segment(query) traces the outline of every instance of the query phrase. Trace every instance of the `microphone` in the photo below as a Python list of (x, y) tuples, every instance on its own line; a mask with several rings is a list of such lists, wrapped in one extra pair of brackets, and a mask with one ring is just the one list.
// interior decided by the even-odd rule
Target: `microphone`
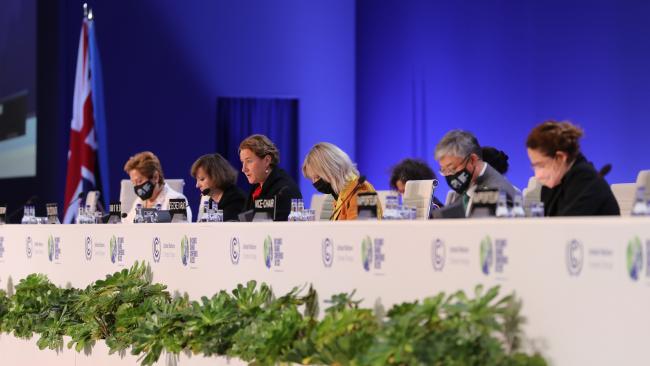
[(278, 207), (278, 197), (280, 197), (284, 191), (288, 189), (289, 187), (290, 186), (286, 185), (282, 187), (274, 197), (274, 204), (273, 219), (275, 222), (277, 213)]
[(609, 164), (609, 163), (605, 165), (599, 170), (598, 175), (602, 178), (606, 176), (612, 169), (612, 164)]
[(201, 191), (201, 194), (204, 196), (209, 196), (211, 191), (211, 189), (210, 188), (206, 188)]

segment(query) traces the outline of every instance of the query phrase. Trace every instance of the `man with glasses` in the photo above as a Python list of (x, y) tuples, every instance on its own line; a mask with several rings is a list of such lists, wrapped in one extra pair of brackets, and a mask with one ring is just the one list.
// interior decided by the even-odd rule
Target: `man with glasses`
[(477, 188), (497, 189), (506, 193), (509, 202), (519, 192), (507, 179), (487, 163), (482, 160), (481, 148), (476, 137), (467, 131), (459, 130), (452, 130), (446, 134), (436, 146), (434, 156), (441, 168), (440, 174), (444, 177), (450, 188), (454, 191), (446, 204), (453, 205), (462, 205), (465, 210), (465, 216), (469, 216), (471, 209), (471, 199)]

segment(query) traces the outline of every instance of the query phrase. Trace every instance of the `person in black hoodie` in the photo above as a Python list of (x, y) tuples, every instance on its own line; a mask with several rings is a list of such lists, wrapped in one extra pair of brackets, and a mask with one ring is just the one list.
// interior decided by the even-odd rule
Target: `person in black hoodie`
[(528, 136), (526, 144), (529, 158), (537, 179), (542, 184), (541, 199), (544, 204), (545, 216), (579, 216), (602, 215), (620, 215), (620, 209), (608, 183), (600, 176), (593, 166), (580, 151), (579, 140), (583, 133), (580, 128), (568, 122), (559, 122), (551, 120), (544, 122), (533, 129)]
[(256, 199), (275, 199), (275, 214), (274, 221), (287, 221), (291, 206), (291, 199), (303, 199), (300, 190), (292, 178), (278, 166), (279, 162), (279, 152), (277, 148), (269, 138), (263, 135), (257, 134), (248, 137), (242, 141), (239, 147), (239, 153), (242, 164), (242, 171), (246, 176), (249, 183), (253, 185), (247, 199), (244, 210), (252, 210)]
[[(238, 216), (243, 210), (246, 198), (245, 192), (236, 186), (237, 176), (237, 172), (225, 158), (219, 153), (204, 155), (197, 159), (193, 164), (191, 168), (191, 174), (196, 180), (196, 186), (203, 196), (207, 196), (211, 200), (217, 204), (217, 208), (223, 211), (224, 221), (238, 221)], [(200, 221), (204, 213), (203, 209), (200, 205), (197, 217), (197, 222)]]

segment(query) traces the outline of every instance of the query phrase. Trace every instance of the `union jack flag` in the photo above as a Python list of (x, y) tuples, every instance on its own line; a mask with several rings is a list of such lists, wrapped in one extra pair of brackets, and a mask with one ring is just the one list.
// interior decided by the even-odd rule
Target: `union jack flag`
[(78, 211), (80, 195), (92, 190), (101, 190), (104, 203), (104, 207), (108, 207), (109, 189), (108, 181), (106, 132), (104, 115), (103, 92), (99, 55), (95, 39), (92, 11), (88, 16), (84, 16), (81, 29), (76, 71), (68, 159), (67, 173), (65, 193), (65, 206), (64, 223), (72, 223)]

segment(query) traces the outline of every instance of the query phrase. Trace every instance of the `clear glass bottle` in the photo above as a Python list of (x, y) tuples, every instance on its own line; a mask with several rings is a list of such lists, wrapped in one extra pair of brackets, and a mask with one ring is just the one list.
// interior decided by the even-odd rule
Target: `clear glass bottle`
[(631, 212), (631, 216), (643, 216), (648, 215), (648, 206), (645, 199), (645, 186), (638, 186), (635, 195), (635, 200)]
[(209, 200), (203, 203), (202, 210), (202, 214), (200, 217), (199, 222), (209, 222), (209, 217), (210, 211)]
[(501, 191), (499, 191), (499, 195), (498, 197), (496, 209), (495, 216), (501, 218), (505, 218), (510, 217), (510, 213), (508, 209), (507, 202), (507, 196), (505, 192)]
[(542, 202), (531, 202), (530, 209), (530, 217), (543, 217), (545, 216), (544, 211), (544, 203)]
[(214, 218), (215, 216), (214, 222), (222, 222), (224, 221), (224, 217), (223, 210), (217, 209), (215, 209), (214, 212)]
[(36, 210), (34, 205), (31, 206), (30, 219), (30, 224), (38, 224), (39, 222), (39, 218), (36, 217)]
[(297, 202), (297, 212), (298, 220), (296, 221), (306, 221), (305, 212), (304, 202), (303, 199), (298, 199)]
[(512, 212), (512, 216), (518, 218), (527, 216), (525, 214), (525, 213), (523, 205), (523, 198), (521, 194), (516, 194), (514, 198)]
[(299, 221), (298, 204), (298, 199), (291, 199), (291, 209), (288, 217), (288, 221)]
[(25, 205), (23, 210), (24, 212), (23, 216), (21, 220), (21, 224), (31, 224), (33, 223), (31, 217), (33, 210), (31, 205)]

